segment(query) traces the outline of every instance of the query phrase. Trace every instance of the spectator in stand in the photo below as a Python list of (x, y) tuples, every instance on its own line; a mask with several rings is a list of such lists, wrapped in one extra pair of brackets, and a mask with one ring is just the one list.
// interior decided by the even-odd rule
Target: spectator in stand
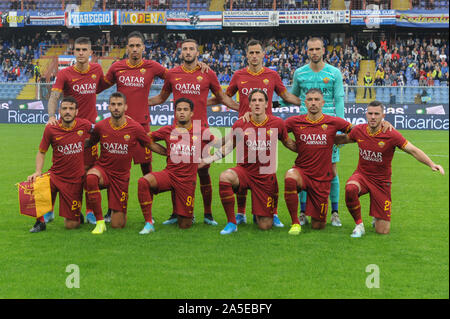
[(377, 46), (373, 39), (372, 40), (371, 38), (366, 47), (368, 55), (368, 59), (370, 60), (374, 60), (375, 58), (375, 54), (377, 47)]
[(375, 80), (374, 84), (377, 86), (381, 86), (383, 85), (383, 81), (385, 76), (385, 74), (384, 70), (382, 66), (380, 66), (376, 71), (375, 76)]

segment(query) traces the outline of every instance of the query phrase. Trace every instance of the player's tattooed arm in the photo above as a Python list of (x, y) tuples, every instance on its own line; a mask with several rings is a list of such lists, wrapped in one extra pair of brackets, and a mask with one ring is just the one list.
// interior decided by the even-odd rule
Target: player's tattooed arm
[(167, 156), (167, 149), (161, 145), (157, 143), (152, 141), (147, 147), (151, 149), (154, 152), (164, 156)]
[(297, 149), (295, 141), (293, 140), (288, 136), (288, 138), (284, 141), (282, 141), (283, 145), (290, 150), (296, 153), (297, 153)]
[(47, 125), (57, 125), (58, 122), (56, 118), (56, 111), (58, 106), (58, 102), (61, 97), (62, 93), (61, 91), (53, 90), (51, 93), (48, 103), (48, 111), (49, 119)]
[(45, 153), (40, 151), (38, 151), (38, 152), (36, 155), (36, 167), (35, 171), (32, 175), (28, 176), (27, 180), (30, 182), (34, 182), (36, 179), (38, 177), (42, 175), (42, 170), (44, 165), (45, 159)]
[(343, 144), (353, 143), (356, 142), (356, 141), (349, 138), (348, 134), (336, 134), (334, 141), (334, 144), (338, 145)]
[(438, 171), (442, 174), (440, 175), (445, 175), (445, 172), (442, 166), (440, 165), (435, 164), (423, 151), (408, 141), (406, 145), (402, 148), (402, 150), (411, 155), (417, 160), (428, 166), (434, 171)]

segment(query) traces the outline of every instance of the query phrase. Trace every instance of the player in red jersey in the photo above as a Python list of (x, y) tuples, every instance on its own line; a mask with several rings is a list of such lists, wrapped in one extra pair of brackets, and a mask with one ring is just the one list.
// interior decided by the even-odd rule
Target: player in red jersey
[(307, 190), (308, 194), (306, 205), (306, 215), (311, 216), (311, 225), (313, 229), (325, 229), (328, 206), (328, 197), (333, 176), (331, 159), (334, 140), (337, 131), (348, 132), (351, 128), (351, 124), (343, 119), (337, 117), (326, 115), (322, 113), (322, 108), (324, 104), (323, 94), (321, 90), (312, 88), (306, 94), (305, 105), (307, 109), (307, 114), (291, 117), (286, 120), (286, 126), (289, 132), (294, 133), (298, 155), (294, 167), (288, 170), (285, 176), (285, 200), (292, 220), (292, 224), (289, 234), (296, 235), (300, 234), (301, 228), (297, 214), (298, 204), (298, 192), (301, 190)]
[[(198, 58), (199, 54), (197, 41), (193, 39), (185, 39), (181, 45), (181, 56), (183, 64), (170, 70), (167, 74), (163, 87), (159, 95), (148, 99), (151, 106), (163, 103), (173, 93), (174, 100), (184, 97), (192, 100), (195, 106), (195, 111), (192, 118), (195, 126), (198, 120), (202, 127), (209, 128), (207, 117), (207, 105), (208, 95), (210, 91), (215, 95), (218, 100), (233, 109), (238, 110), (238, 104), (229, 97), (224, 94), (221, 87), (216, 74), (211, 69), (206, 73), (202, 73), (198, 63)], [(211, 207), (212, 199), (212, 194), (211, 179), (209, 173), (209, 166), (205, 166), (197, 172), (200, 180), (200, 187), (203, 199), (204, 209), (204, 222), (210, 225), (217, 225), (217, 222), (213, 219)], [(173, 213), (170, 217), (164, 224), (171, 224), (177, 222), (177, 216)]]
[(175, 113), (176, 123), (163, 127), (156, 131), (151, 133), (152, 141), (158, 141), (162, 140), (166, 142), (167, 150), (167, 165), (164, 170), (157, 172), (152, 172), (139, 179), (138, 184), (138, 194), (139, 200), (145, 221), (145, 225), (140, 234), (148, 234), (155, 230), (153, 225), (152, 216), (152, 205), (155, 194), (171, 190), (173, 198), (173, 210), (176, 214), (179, 228), (186, 229), (192, 226), (197, 169), (202, 155), (202, 143), (215, 141), (214, 136), (210, 134), (208, 128), (198, 126), (194, 126), (191, 119), (194, 115), (194, 102), (186, 98), (180, 98), (175, 101)]
[[(107, 88), (115, 84), (117, 85), (117, 91), (122, 93), (126, 96), (128, 108), (125, 114), (142, 125), (146, 132), (150, 132), (149, 121), (150, 123), (149, 108), (147, 103), (151, 86), (155, 77), (164, 79), (168, 70), (157, 62), (152, 60), (144, 60), (143, 55), (145, 48), (143, 35), (139, 32), (135, 31), (128, 35), (127, 42), (127, 50), (128, 58), (112, 64), (104, 78), (102, 90)], [(141, 170), (144, 175), (151, 171), (151, 151), (139, 146), (133, 154), (134, 163), (141, 164)]]
[(259, 228), (263, 230), (271, 229), (273, 222), (273, 217), (278, 203), (278, 186), (276, 174), (276, 167), (277, 145), (279, 139), (288, 148), (296, 152), (295, 142), (289, 137), (283, 120), (267, 113), (269, 98), (263, 89), (255, 89), (249, 94), (250, 108), (250, 122), (245, 122), (241, 119), (235, 122), (232, 133), (228, 136), (222, 149), (204, 160), (205, 164), (215, 161), (225, 156), (237, 147), (236, 153), (238, 165), (221, 173), (219, 187), (220, 196), (227, 218), (228, 222), (221, 234), (230, 234), (237, 231), (237, 223), (234, 210), (235, 203), (234, 192), (241, 192), (248, 189), (252, 190), (252, 213)]
[(346, 204), (349, 211), (354, 219), (356, 226), (351, 235), (353, 237), (360, 237), (365, 234), (365, 231), (361, 216), (360, 196), (370, 193), (370, 214), (375, 220), (375, 229), (378, 234), (388, 234), (390, 230), (391, 208), (391, 162), (393, 158), (396, 147), (413, 156), (419, 161), (430, 167), (434, 171), (439, 171), (443, 176), (445, 173), (443, 167), (436, 164), (421, 150), (405, 139), (397, 130), (382, 132), (382, 122), (384, 118), (384, 107), (380, 101), (373, 101), (368, 104), (366, 115), (368, 123), (355, 126), (348, 135), (337, 135), (336, 142), (340, 144), (345, 143), (357, 142), (359, 149), (359, 160), (357, 168), (346, 184), (345, 191)]
[(109, 110), (111, 113), (111, 117), (101, 121), (96, 124), (87, 145), (92, 145), (100, 142), (101, 152), (100, 158), (92, 168), (87, 172), (86, 181), (86, 187), (88, 194), (88, 200), (92, 205), (97, 222), (95, 229), (91, 232), (94, 234), (102, 234), (106, 229), (105, 222), (102, 214), (101, 197), (100, 188), (108, 188), (108, 206), (112, 210), (111, 221), (112, 228), (121, 228), (125, 227), (126, 221), (126, 214), (128, 195), (128, 187), (131, 167), (132, 153), (138, 143), (158, 153), (165, 155), (165, 148), (152, 142), (149, 136), (142, 126), (131, 118), (125, 115), (127, 107), (126, 97), (121, 92), (115, 92), (110, 96), (109, 103)]
[[(296, 105), (300, 105), (300, 99), (296, 96), (288, 92), (277, 72), (263, 66), (263, 61), (265, 52), (262, 43), (257, 40), (250, 40), (247, 44), (246, 54), (247, 56), (248, 66), (234, 73), (225, 94), (231, 97), (238, 93), (239, 97), (239, 117), (243, 116), (250, 111), (248, 94), (255, 89), (262, 89), (268, 96), (268, 103), (267, 114), (272, 115), (272, 100), (274, 92), (287, 102)], [(246, 223), (245, 211), (246, 205), (247, 190), (245, 188), (242, 193), (240, 191), (236, 194), (238, 206), (238, 212), (236, 216), (237, 224)], [(275, 210), (274, 221), (274, 226), (280, 227), (284, 226), (279, 219)], [(214, 105), (219, 102), (214, 98), (208, 99), (208, 105)]]
[[(80, 213), (82, 201), (83, 179), (85, 173), (83, 162), (84, 142), (92, 128), (92, 124), (87, 120), (80, 118), (76, 118), (78, 111), (78, 103), (72, 96), (63, 97), (59, 110), (60, 118), (56, 125), (46, 125), (36, 158), (36, 169), (34, 173), (28, 177), (28, 181), (34, 182), (36, 178), (41, 175), (45, 159), (45, 154), (51, 144), (53, 150), (52, 165), (49, 171), (52, 200), (54, 205), (58, 192), (60, 201), (59, 208), (59, 212), (60, 216), (64, 217), (65, 227), (71, 229), (79, 227), (80, 223)], [(30, 232), (38, 232), (46, 229), (46, 226), (43, 215), (36, 222)]]
[[(59, 125), (55, 115), (58, 105), (58, 100), (63, 96), (73, 96), (77, 101), (79, 110), (77, 117), (89, 120), (94, 125), (97, 116), (96, 101), (96, 93), (99, 87), (99, 83), (103, 77), (103, 72), (100, 64), (88, 62), (92, 52), (90, 39), (86, 37), (79, 37), (74, 42), (74, 53), (76, 61), (74, 65), (58, 71), (48, 103), (48, 114), (49, 116), (48, 125)], [(86, 172), (91, 167), (98, 158), (98, 153), (97, 146), (95, 145), (90, 149), (84, 150), (84, 163)], [(90, 207), (86, 206), (86, 215), (88, 223), (95, 224), (95, 218)], [(53, 211), (44, 216), (48, 223), (53, 219)]]

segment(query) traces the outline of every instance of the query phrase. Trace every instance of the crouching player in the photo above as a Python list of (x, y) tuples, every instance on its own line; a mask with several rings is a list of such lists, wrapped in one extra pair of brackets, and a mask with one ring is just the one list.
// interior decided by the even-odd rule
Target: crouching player
[(87, 148), (100, 142), (101, 154), (99, 159), (87, 173), (86, 179), (87, 199), (92, 206), (97, 222), (95, 229), (91, 232), (94, 234), (102, 234), (106, 229), (102, 211), (100, 188), (108, 188), (108, 207), (112, 210), (111, 223), (111, 227), (116, 228), (123, 228), (126, 224), (126, 218), (128, 194), (128, 189), (131, 165), (132, 154), (138, 143), (143, 147), (148, 147), (154, 152), (165, 155), (167, 151), (161, 146), (152, 142), (150, 137), (139, 123), (124, 114), (127, 108), (125, 95), (119, 92), (115, 92), (110, 96), (108, 109), (111, 113), (111, 117), (101, 121), (96, 124), (89, 141), (85, 144)]
[(347, 207), (349, 211), (354, 219), (356, 225), (350, 237), (360, 237), (365, 234), (365, 231), (361, 216), (361, 209), (359, 197), (368, 193), (370, 194), (370, 216), (373, 216), (375, 220), (375, 229), (378, 234), (388, 234), (390, 230), (391, 208), (391, 164), (396, 147), (401, 149), (429, 167), (434, 171), (439, 171), (442, 175), (446, 174), (441, 166), (434, 163), (423, 151), (416, 147), (408, 141), (396, 130), (382, 132), (382, 123), (385, 115), (382, 103), (378, 101), (373, 101), (368, 104), (366, 115), (367, 123), (355, 126), (349, 134), (336, 136), (336, 143), (340, 144), (345, 143), (357, 142), (359, 149), (359, 160), (357, 168), (353, 174), (348, 180), (345, 187), (345, 198)]
[[(45, 159), (45, 154), (51, 144), (53, 150), (52, 165), (49, 171), (50, 175), (50, 183), (53, 206), (56, 199), (56, 194), (59, 193), (59, 215), (63, 217), (66, 229), (73, 229), (79, 227), (80, 223), (80, 214), (82, 202), (82, 198), (84, 171), (84, 142), (92, 128), (92, 124), (87, 120), (80, 118), (76, 118), (78, 111), (78, 104), (74, 97), (68, 96), (62, 99), (59, 110), (60, 118), (56, 125), (46, 125), (36, 158), (36, 169), (34, 173), (28, 177), (28, 181), (34, 182), (36, 178), (41, 175)], [(36, 222), (30, 232), (34, 233), (42, 231), (46, 229), (43, 215)]]
[(268, 103), (268, 96), (262, 89), (255, 89), (249, 94), (250, 122), (245, 122), (241, 119), (235, 122), (232, 133), (228, 136), (221, 150), (216, 152), (213, 156), (204, 159), (202, 165), (208, 164), (225, 156), (236, 148), (238, 165), (221, 173), (219, 184), (219, 192), (228, 222), (226, 226), (220, 233), (224, 235), (238, 231), (235, 213), (235, 193), (241, 193), (250, 189), (252, 194), (252, 213), (258, 226), (262, 230), (272, 229), (273, 217), (277, 207), (278, 199), (278, 185), (276, 175), (276, 167), (277, 145), (279, 139), (288, 148), (296, 152), (295, 142), (289, 137), (283, 120), (275, 116), (266, 114)]
[(194, 113), (194, 104), (190, 99), (184, 98), (180, 98), (175, 101), (175, 118), (176, 122), (172, 125), (165, 126), (150, 134), (153, 141), (165, 141), (167, 146), (167, 166), (163, 171), (149, 173), (142, 177), (138, 181), (138, 196), (142, 211), (145, 221), (145, 225), (140, 234), (148, 234), (155, 231), (152, 219), (152, 207), (154, 195), (166, 191), (172, 191), (174, 200), (174, 204), (173, 211), (177, 217), (178, 226), (182, 229), (190, 228), (193, 222), (194, 198), (196, 186), (197, 172), (202, 155), (202, 143), (208, 143), (214, 141), (214, 136), (209, 133), (208, 129), (201, 125), (199, 120), (193, 122), (191, 119)]

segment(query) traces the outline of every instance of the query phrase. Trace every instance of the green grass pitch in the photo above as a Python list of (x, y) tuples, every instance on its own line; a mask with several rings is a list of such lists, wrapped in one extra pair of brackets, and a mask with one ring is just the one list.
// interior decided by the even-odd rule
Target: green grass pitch
[[(137, 198), (137, 179), (140, 175), (140, 166), (133, 166), (129, 190), (128, 226), (122, 230), (109, 229), (103, 236), (91, 235), (92, 225), (82, 225), (81, 229), (69, 231), (64, 229), (62, 218), (58, 217), (41, 233), (31, 235), (28, 231), (35, 220), (19, 214), (16, 184), (34, 172), (35, 155), (43, 132), (43, 125), (26, 126), (2, 124), (0, 128), (2, 178), (1, 182), (0, 251), (0, 298), (216, 298), (223, 299), (246, 298), (285, 298), (290, 299), (313, 298), (449, 298), (449, 176), (441, 176), (403, 152), (397, 151), (393, 161), (392, 212), (391, 234), (384, 236), (374, 234), (368, 214), (368, 195), (361, 199), (367, 235), (360, 239), (349, 238), (355, 224), (345, 207), (343, 185), (356, 166), (358, 156), (356, 144), (341, 148), (341, 161), (338, 166), (341, 185), (340, 212), (343, 227), (337, 228), (328, 225), (324, 231), (312, 231), (309, 226), (304, 227), (300, 236), (288, 236), (290, 220), (283, 197), (283, 175), (293, 164), (296, 155), (280, 146), (278, 176), (280, 190), (279, 215), (286, 227), (263, 232), (258, 230), (248, 217), (249, 223), (239, 227), (239, 232), (228, 236), (218, 234), (227, 222), (218, 195), (218, 179), (220, 172), (234, 164), (216, 164), (211, 167), (213, 186), (213, 213), (220, 226), (214, 227), (202, 223), (203, 208), (198, 185), (195, 203), (196, 224), (190, 230), (181, 230), (172, 225), (166, 226), (161, 224), (171, 213), (170, 193), (156, 195), (153, 208), (156, 231), (148, 236), (139, 235), (143, 222)], [(449, 173), (449, 132), (423, 131), (403, 131), (404, 136), (427, 153)], [(80, 272), (80, 288), (66, 288), (66, 279), (71, 273), (66, 272), (66, 266), (76, 264)], [(379, 288), (368, 289), (365, 281), (372, 272), (366, 272), (366, 266), (376, 264), (379, 268)], [(155, 154), (154, 171), (164, 168), (165, 159)], [(46, 157), (45, 169), (50, 168), (51, 152)], [(250, 195), (247, 202), (247, 211), (251, 206)], [(101, 192), (105, 203), (105, 192)]]

